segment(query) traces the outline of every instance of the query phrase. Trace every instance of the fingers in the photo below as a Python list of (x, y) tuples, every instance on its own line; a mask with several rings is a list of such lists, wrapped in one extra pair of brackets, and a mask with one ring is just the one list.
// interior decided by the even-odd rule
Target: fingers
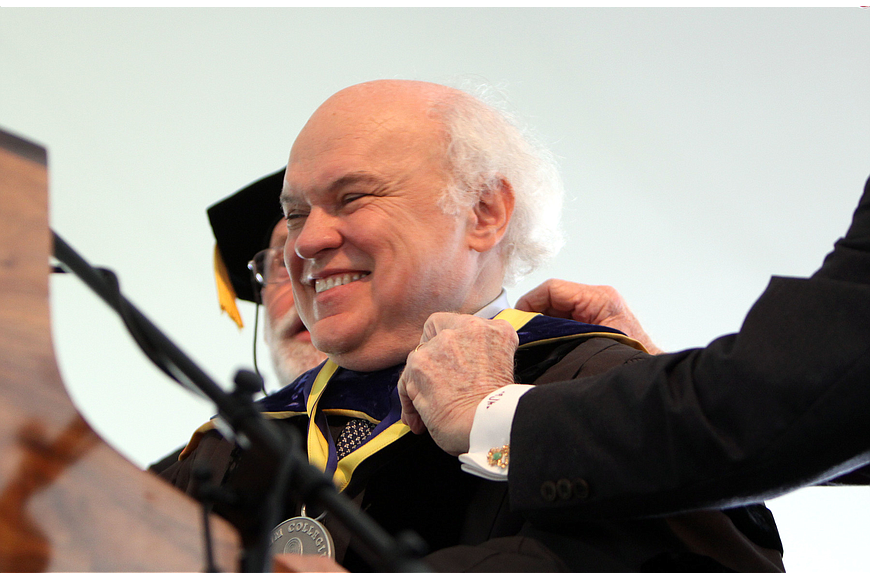
[(401, 421), (410, 427), (412, 432), (416, 434), (421, 434), (427, 429), (414, 404), (414, 400), (418, 394), (414, 385), (406, 379), (407, 370), (405, 370), (399, 380), (398, 387), (398, 392), (402, 409), (401, 416)]
[(622, 297), (614, 288), (604, 285), (589, 285), (555, 279), (549, 279), (522, 297), (516, 304), (517, 309), (541, 313), (549, 316), (572, 319), (579, 322), (607, 325), (614, 319), (619, 319), (625, 315), (627, 308)]
[(431, 314), (425, 323), (419, 346), (415, 348), (414, 353), (430, 341), (434, 340), (438, 335), (446, 331), (463, 329), (465, 333), (469, 328), (478, 330), (488, 325), (499, 328), (506, 333), (515, 333), (511, 325), (506, 321), (499, 319), (491, 320), (469, 315), (443, 312)]
[(483, 321), (484, 324), (490, 325), (494, 328), (498, 329), (504, 337), (508, 339), (509, 344), (513, 344), (515, 350), (519, 339), (516, 331), (510, 323), (505, 320), (499, 319), (487, 320)]
[(515, 308), (521, 310), (529, 312), (540, 312), (540, 308), (548, 306), (550, 301), (549, 296), (549, 285), (553, 280), (549, 279), (531, 290), (519, 298), (515, 304)]
[(568, 318), (581, 322), (612, 327), (643, 343), (651, 354), (660, 354), (664, 352), (653, 343), (625, 302), (622, 296), (613, 287), (604, 285), (587, 285), (555, 279), (550, 279), (523, 296), (517, 303), (517, 309), (540, 312), (549, 316)]
[(469, 318), (475, 318), (471, 315), (460, 314), (445, 312), (439, 312), (431, 314), (425, 323), (421, 339), (421, 345), (435, 337), (440, 332), (446, 329), (455, 328), (461, 325), (463, 321)]
[(597, 292), (597, 287), (556, 279), (549, 279), (520, 298), (515, 305), (517, 309), (532, 312), (539, 312), (546, 315), (563, 318), (572, 318), (572, 314), (579, 310), (584, 310)]
[(553, 279), (549, 279), (528, 292), (517, 300), (514, 308), (528, 312), (537, 312), (544, 313), (544, 310), (552, 306), (550, 295), (550, 287), (557, 280)]

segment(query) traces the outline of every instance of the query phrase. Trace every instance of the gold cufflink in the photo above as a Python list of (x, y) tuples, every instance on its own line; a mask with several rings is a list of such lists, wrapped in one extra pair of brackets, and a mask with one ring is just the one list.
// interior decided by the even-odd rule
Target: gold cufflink
[(489, 450), (487, 457), (488, 464), (494, 467), (496, 466), (502, 469), (506, 469), (508, 467), (509, 459), (509, 445), (505, 445), (500, 447), (495, 447)]

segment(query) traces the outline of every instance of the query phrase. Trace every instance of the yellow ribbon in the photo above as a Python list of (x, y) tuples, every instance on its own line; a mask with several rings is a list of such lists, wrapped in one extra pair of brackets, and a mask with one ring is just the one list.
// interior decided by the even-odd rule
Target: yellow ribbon
[(219, 303), (222, 311), (227, 313), (230, 317), (237, 325), (239, 329), (243, 328), (243, 322), (236, 303), (236, 294), (232, 286), (226, 266), (221, 256), (217, 245), (215, 245), (214, 254), (214, 269)]

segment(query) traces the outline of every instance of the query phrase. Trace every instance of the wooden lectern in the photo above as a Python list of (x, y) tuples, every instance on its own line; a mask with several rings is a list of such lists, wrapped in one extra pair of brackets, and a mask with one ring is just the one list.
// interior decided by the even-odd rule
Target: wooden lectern
[[(76, 411), (62, 384), (52, 347), (48, 299), (48, 260), (52, 247), (47, 215), (47, 176), (46, 149), (0, 130), (0, 572), (137, 572), (148, 571), (197, 572), (205, 569), (201, 506), (150, 473), (139, 470), (102, 441)], [(238, 571), (240, 543), (233, 527), (217, 517), (210, 518), (215, 562), (221, 571)]]

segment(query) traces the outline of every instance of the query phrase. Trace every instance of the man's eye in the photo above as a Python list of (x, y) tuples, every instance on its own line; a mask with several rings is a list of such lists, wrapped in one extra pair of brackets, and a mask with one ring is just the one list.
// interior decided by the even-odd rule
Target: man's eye
[(368, 196), (370, 194), (364, 193), (351, 193), (342, 197), (342, 205), (346, 205), (355, 201), (361, 198)]
[(288, 228), (292, 229), (292, 228), (301, 226), (308, 214), (298, 213), (289, 213), (285, 216), (285, 220)]

